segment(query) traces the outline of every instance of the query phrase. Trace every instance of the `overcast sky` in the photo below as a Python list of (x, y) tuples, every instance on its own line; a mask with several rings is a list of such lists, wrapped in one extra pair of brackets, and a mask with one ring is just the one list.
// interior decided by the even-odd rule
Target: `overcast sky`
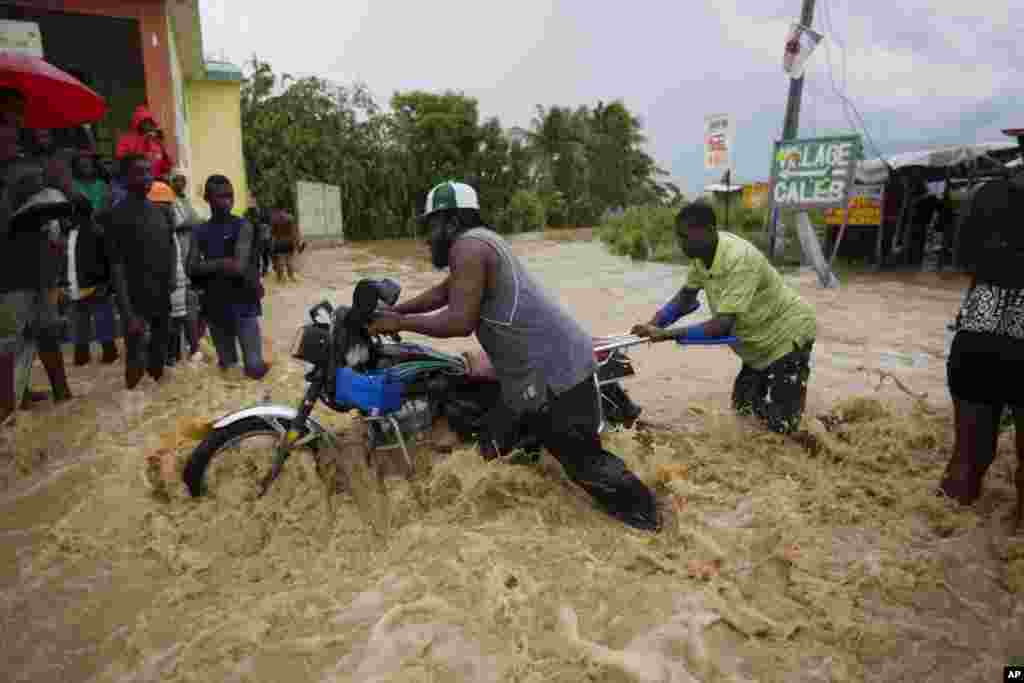
[[(703, 169), (702, 131), (705, 114), (728, 113), (735, 117), (735, 179), (746, 181), (767, 179), (773, 141), (781, 132), (788, 81), (780, 66), (787, 26), (799, 16), (800, 0), (727, 0), (679, 2), (652, 0), (616, 3), (587, 0), (520, 0), (504, 3), (458, 0), (437, 3), (391, 0), (289, 0), (201, 0), (205, 53), (241, 64), (256, 53), (278, 72), (326, 77), (342, 84), (365, 81), (383, 106), (396, 89), (460, 90), (478, 99), (482, 116), (497, 115), (504, 126), (528, 126), (537, 104), (573, 106), (620, 98), (643, 119), (651, 154), (690, 193), (721, 175)], [(1016, 0), (858, 0), (818, 0), (813, 27), (827, 36), (811, 58), (804, 90), (801, 135), (810, 136), (850, 128), (837, 89), (856, 104), (877, 147), (886, 155), (938, 144), (1007, 140), (999, 129), (1024, 126), (1024, 47), (1024, 4)]]

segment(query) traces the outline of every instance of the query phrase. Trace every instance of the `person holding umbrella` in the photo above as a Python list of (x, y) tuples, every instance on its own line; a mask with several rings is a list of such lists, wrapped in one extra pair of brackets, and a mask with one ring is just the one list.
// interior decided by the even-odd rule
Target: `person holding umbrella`
[[(47, 290), (55, 279), (57, 263), (47, 228), (54, 218), (70, 213), (70, 205), (58, 191), (45, 188), (43, 169), (36, 163), (19, 156), (16, 143), (24, 112), (24, 97), (16, 90), (0, 89), (0, 220), (0, 239), (4, 241), (3, 261), (0, 265), (0, 420), (6, 420), (22, 401), (29, 403), (29, 380), (37, 346), (46, 367), (56, 388), (66, 389), (66, 379), (59, 376), (63, 363), (58, 363), (59, 343), (54, 334), (56, 312), (47, 295)], [(71, 397), (62, 392), (55, 392), (56, 401)]]
[(61, 358), (58, 341), (53, 334), (53, 312), (44, 290), (49, 278), (46, 268), (56, 263), (45, 227), (53, 220), (70, 216), (73, 206), (60, 192), (44, 187), (44, 173), (39, 164), (27, 161), (19, 155), (18, 143), (24, 128), (65, 128), (100, 119), (106, 111), (105, 101), (74, 78), (41, 59), (16, 52), (0, 52), (0, 238), (4, 243), (0, 268), (0, 422), (7, 421), (25, 397), (37, 342), (43, 354)]

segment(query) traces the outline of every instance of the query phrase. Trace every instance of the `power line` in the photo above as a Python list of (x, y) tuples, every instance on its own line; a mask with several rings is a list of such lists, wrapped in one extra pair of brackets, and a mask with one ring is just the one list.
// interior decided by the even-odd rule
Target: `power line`
[[(824, 29), (828, 38), (825, 42), (826, 59), (830, 81), (834, 94), (842, 101), (844, 116), (853, 129), (861, 129), (875, 155), (888, 166), (888, 163), (875, 143), (856, 105), (840, 90), (835, 81), (829, 43), (834, 38), (841, 49), (843, 78), (843, 90), (847, 84), (847, 53), (845, 45), (834, 32), (831, 21), (830, 0), (823, 0), (823, 15)], [(851, 108), (860, 124), (859, 126), (850, 117)]]

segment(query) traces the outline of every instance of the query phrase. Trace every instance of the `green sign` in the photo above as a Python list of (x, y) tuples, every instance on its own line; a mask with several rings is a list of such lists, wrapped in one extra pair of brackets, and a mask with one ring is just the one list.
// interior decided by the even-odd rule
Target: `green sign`
[(792, 140), (776, 143), (772, 166), (770, 197), (775, 206), (799, 208), (827, 208), (843, 206), (852, 187), (857, 162), (862, 159), (862, 144), (860, 135), (824, 138)]

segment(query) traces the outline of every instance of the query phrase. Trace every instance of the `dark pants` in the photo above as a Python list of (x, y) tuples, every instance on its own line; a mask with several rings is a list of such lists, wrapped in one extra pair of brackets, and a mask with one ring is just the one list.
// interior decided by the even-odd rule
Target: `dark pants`
[(244, 317), (231, 322), (209, 321), (209, 329), (218, 355), (219, 365), (223, 370), (238, 365), (238, 347), (241, 347), (245, 372), (250, 378), (259, 379), (265, 375), (267, 370), (262, 353), (262, 341), (259, 321), (259, 317)]
[(600, 421), (599, 394), (592, 376), (559, 395), (550, 395), (548, 404), (542, 411), (525, 416), (516, 422), (503, 407), (497, 408), (487, 421), (491, 435), (508, 444), (508, 439), (503, 437), (511, 432), (514, 439), (524, 431), (534, 438), (536, 445), (544, 447), (561, 465), (570, 479), (589, 493), (608, 514), (634, 527), (651, 530), (659, 527), (654, 495), (626, 466), (620, 458), (603, 449), (599, 433)]
[[(199, 328), (198, 321), (191, 316), (171, 318), (169, 337), (167, 362), (170, 367), (174, 365), (181, 359), (184, 349), (189, 356), (197, 352), (199, 343), (198, 332)], [(183, 348), (182, 341), (183, 337), (188, 346)]]
[(90, 297), (75, 302), (73, 316), (73, 336), (75, 345), (87, 346), (94, 340), (100, 344), (112, 342), (115, 337), (115, 319), (113, 303), (109, 297)]
[[(159, 380), (162, 376), (167, 357), (171, 320), (169, 314), (155, 317), (143, 318), (146, 325), (146, 334), (135, 336), (127, 334), (125, 338), (126, 354), (126, 371), (129, 389), (136, 383), (142, 371), (147, 371), (153, 379)], [(132, 381), (134, 375), (136, 381)]]
[(795, 346), (794, 350), (763, 369), (757, 370), (744, 364), (735, 381), (732, 398), (733, 407), (741, 415), (753, 415), (763, 421), (771, 431), (783, 434), (792, 433), (799, 428), (806, 403), (807, 385), (810, 373), (810, 360), (813, 341), (801, 346)]

